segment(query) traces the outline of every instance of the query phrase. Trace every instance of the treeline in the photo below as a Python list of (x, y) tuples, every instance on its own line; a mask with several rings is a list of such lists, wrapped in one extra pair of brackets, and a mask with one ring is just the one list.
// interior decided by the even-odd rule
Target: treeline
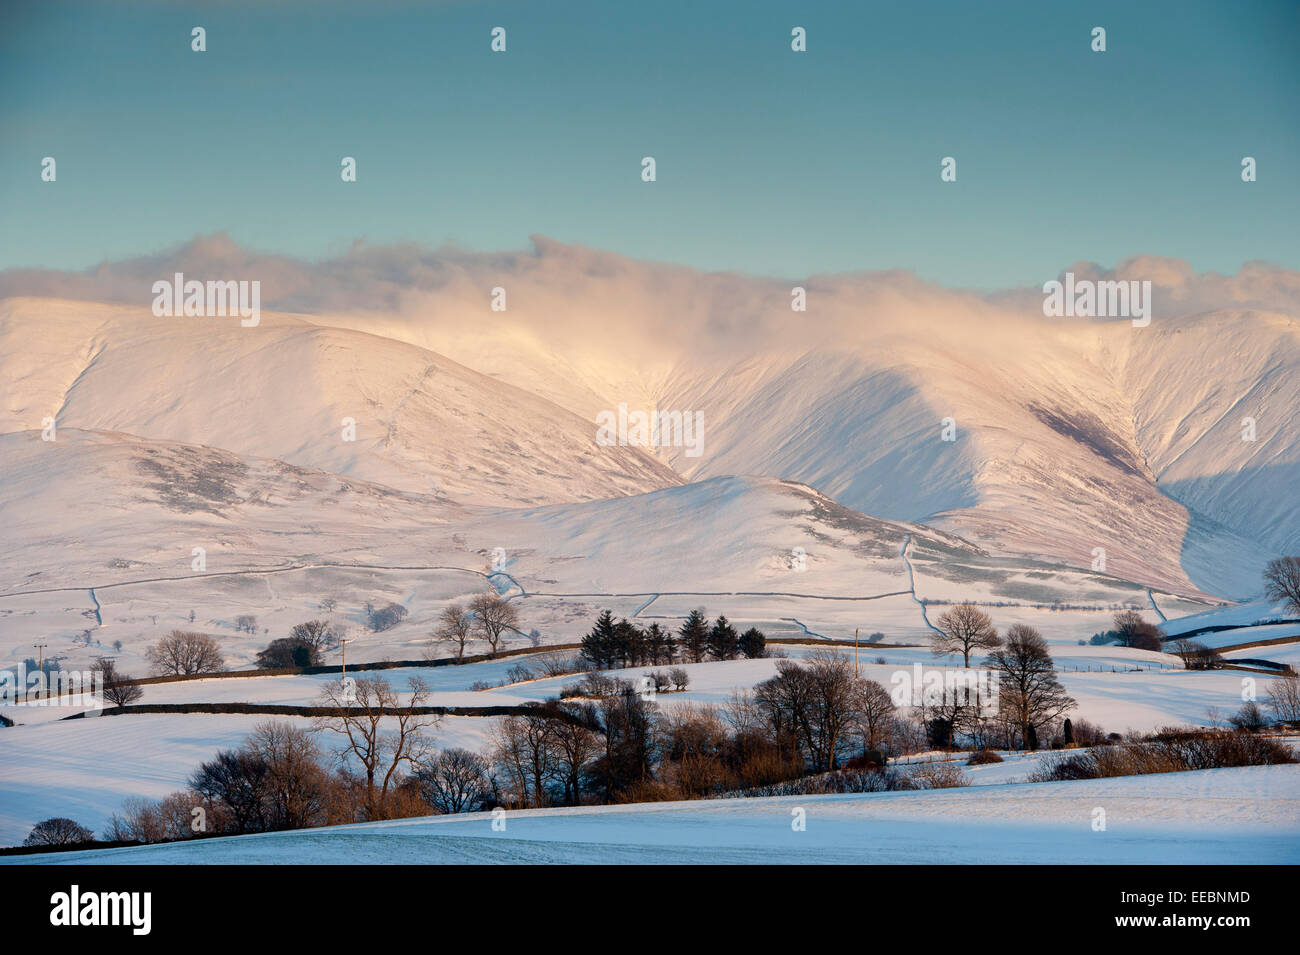
[(779, 659), (775, 676), (719, 706), (682, 704), (661, 709), (651, 686), (639, 689), (630, 682), (604, 677), (605, 682), (574, 685), (601, 695), (597, 699), (549, 701), (532, 713), (501, 719), (486, 766), (502, 805), (510, 808), (704, 798), (736, 790), (768, 785), (837, 767), (855, 756), (867, 757), (873, 766), (883, 766), (886, 741), (904, 749), (921, 738), (896, 719), (893, 705), (882, 685), (855, 677), (850, 662), (834, 653), (822, 653), (803, 663)]
[(740, 634), (724, 616), (720, 616), (710, 625), (701, 608), (692, 611), (675, 633), (656, 622), (643, 629), (625, 619), (616, 622), (608, 609), (600, 615), (591, 631), (583, 638), (580, 653), (595, 668), (623, 668), (642, 665), (667, 665), (676, 662), (700, 663), (709, 660), (755, 659), (767, 656), (767, 641), (764, 633), (752, 627)]

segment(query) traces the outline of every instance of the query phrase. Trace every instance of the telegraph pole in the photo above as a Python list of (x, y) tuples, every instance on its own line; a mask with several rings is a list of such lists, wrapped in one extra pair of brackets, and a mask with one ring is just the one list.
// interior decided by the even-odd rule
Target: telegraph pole
[(43, 643), (33, 644), (38, 650), (38, 668), (39, 680), (37, 690), (37, 697), (40, 698), (41, 694), (41, 688), (44, 684), (45, 678), (43, 668), (43, 649), (49, 645)]

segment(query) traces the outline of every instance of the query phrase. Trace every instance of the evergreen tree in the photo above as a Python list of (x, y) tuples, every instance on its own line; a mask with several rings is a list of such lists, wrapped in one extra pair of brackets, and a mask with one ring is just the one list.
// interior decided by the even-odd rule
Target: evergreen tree
[(614, 626), (615, 655), (620, 665), (624, 667), (639, 665), (644, 662), (645, 651), (644, 644), (644, 636), (637, 626), (624, 619)]
[(701, 662), (706, 652), (709, 633), (708, 625), (702, 609), (696, 609), (691, 611), (688, 617), (679, 630), (679, 638), (678, 643), (684, 657), (688, 661), (694, 663)]
[(739, 648), (739, 636), (734, 628), (730, 624), (725, 616), (719, 616), (709, 632), (707, 643), (709, 652), (718, 660), (729, 660), (736, 658)]
[(739, 650), (748, 659), (763, 658), (766, 653), (766, 639), (764, 634), (757, 629), (751, 627), (742, 634), (739, 639)]
[(609, 610), (605, 610), (598, 618), (591, 632), (582, 639), (580, 652), (581, 656), (597, 668), (610, 668), (616, 664), (618, 657), (618, 636), (616, 632), (616, 625)]
[(655, 665), (674, 663), (675, 643), (671, 632), (664, 630), (657, 622), (651, 624), (645, 631), (647, 650), (651, 663)]

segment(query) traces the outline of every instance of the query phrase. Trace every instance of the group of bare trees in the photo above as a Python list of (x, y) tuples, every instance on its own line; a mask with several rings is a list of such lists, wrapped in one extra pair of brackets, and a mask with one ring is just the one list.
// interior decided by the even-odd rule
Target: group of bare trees
[(373, 632), (381, 632), (392, 628), (405, 619), (409, 612), (405, 606), (399, 603), (391, 602), (381, 607), (377, 607), (371, 603), (366, 604), (367, 624)]
[(1005, 641), (989, 655), (987, 664), (998, 676), (998, 706), (996, 721), (1001, 726), (1004, 743), (1033, 750), (1038, 748), (1041, 730), (1063, 720), (1066, 714), (1076, 707), (1076, 701), (1066, 693), (1059, 680), (1045, 640), (1035, 628), (1017, 623), (1008, 629)]
[[(1022, 623), (1011, 626), (1003, 638), (998, 632), (990, 616), (970, 603), (956, 605), (938, 616), (931, 649), (936, 656), (961, 654), (964, 668), (969, 668), (972, 653), (981, 650), (989, 651), (984, 665), (998, 677), (995, 713), (990, 711), (989, 701), (954, 695), (933, 706), (936, 712), (931, 718), (936, 742), (952, 743), (957, 732), (964, 732), (978, 745), (987, 745), (993, 738), (1005, 747), (1037, 749), (1044, 730), (1057, 724), (1077, 704), (1062, 687), (1046, 642), (1038, 630)], [(1126, 627), (1135, 641), (1146, 626), (1138, 613), (1116, 613), (1117, 628)]]
[(188, 788), (156, 801), (135, 798), (127, 800), (120, 812), (112, 817), (104, 837), (112, 841), (155, 842), (181, 839), (207, 834), (236, 834), (298, 828), (354, 821), (357, 815), (350, 803), (347, 777), (332, 773), (313, 732), (282, 720), (261, 722), (237, 749), (219, 751), (213, 758), (202, 763), (190, 778)]
[(467, 605), (454, 604), (444, 608), (431, 635), (434, 641), (450, 644), (454, 650), (456, 659), (463, 659), (468, 645), (475, 639), (481, 639), (487, 643), (490, 655), (496, 657), (508, 633), (519, 632), (519, 617), (515, 605), (496, 594), (485, 593), (474, 596)]
[[(777, 660), (777, 675), (757, 685), (749, 698), (756, 721), (749, 728), (763, 727), (781, 755), (793, 759), (810, 771), (823, 772), (835, 769), (848, 750), (850, 736), (855, 734), (864, 742), (857, 750), (865, 750), (870, 737), (880, 737), (882, 729), (876, 707), (880, 699), (890, 699), (883, 686), (873, 681), (857, 678), (846, 660), (835, 654), (816, 653), (805, 664), (787, 660)], [(893, 713), (892, 701), (887, 709)]]
[[(132, 799), (112, 821), (105, 835), (110, 840), (151, 842), (193, 837), (197, 833), (233, 834), (309, 827), (427, 813), (431, 805), (420, 798), (421, 788), (412, 784), (418, 771), (438, 767), (428, 732), (440, 718), (428, 709), (428, 687), (416, 677), (399, 693), (382, 677), (333, 680), (322, 689), (321, 702), (327, 709), (308, 727), (281, 721), (264, 722), (236, 749), (220, 751), (191, 774), (188, 788), (158, 801)], [(337, 734), (342, 745), (331, 753), (321, 745), (322, 734)]]
[(870, 752), (876, 766), (886, 761), (881, 748), (903, 753), (920, 747), (923, 737), (918, 728), (899, 712), (883, 685), (856, 677), (850, 661), (833, 653), (818, 653), (804, 663), (780, 659), (777, 675), (750, 692), (738, 692), (726, 706), (682, 704), (661, 711), (653, 696), (617, 679), (592, 699), (551, 702), (536, 706), (533, 712), (500, 720), (487, 770), (502, 804), (514, 807), (705, 797), (827, 771)]

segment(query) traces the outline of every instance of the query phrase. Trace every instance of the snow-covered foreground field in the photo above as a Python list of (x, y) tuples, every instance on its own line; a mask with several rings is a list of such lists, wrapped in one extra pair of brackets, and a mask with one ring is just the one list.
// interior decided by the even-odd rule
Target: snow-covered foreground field
[[(1300, 862), (1300, 766), (1273, 766), (1032, 785), (1002, 785), (956, 790), (811, 797), (789, 797), (508, 812), (504, 831), (493, 831), (491, 815), (445, 816), (135, 848), (6, 859), (9, 863), (197, 864), (272, 863), (627, 863), (650, 864), (713, 863), (890, 863), (1283, 864)], [(807, 828), (797, 832), (791, 824), (802, 808)], [(1093, 829), (1100, 810), (1105, 812), (1105, 831)]]
[[(231, 715), (158, 714), (53, 722), (0, 732), (0, 845), (19, 844), (37, 820), (63, 815), (80, 821), (100, 836), (111, 814), (129, 797), (156, 799), (183, 788), (191, 773), (220, 750), (236, 748), (265, 716)], [(488, 735), (496, 720), (474, 717), (445, 717), (439, 724), (435, 741), (440, 748), (463, 747), (477, 751), (488, 748)], [(309, 718), (274, 717), (307, 727), (313, 724)], [(334, 740), (322, 737), (322, 743), (333, 747)]]

